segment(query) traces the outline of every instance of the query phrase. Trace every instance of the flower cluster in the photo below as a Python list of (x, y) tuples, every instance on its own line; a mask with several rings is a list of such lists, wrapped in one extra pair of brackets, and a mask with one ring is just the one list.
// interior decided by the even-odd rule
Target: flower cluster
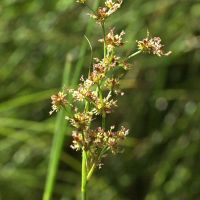
[(142, 40), (143, 41), (137, 41), (136, 39), (136, 41), (138, 44), (138, 48), (143, 52), (152, 53), (158, 55), (160, 57), (162, 55), (163, 55), (167, 56), (173, 52), (169, 51), (168, 53), (164, 54), (164, 51), (162, 49), (164, 45), (161, 44), (161, 39), (158, 37), (156, 37), (149, 39), (149, 32), (147, 29), (147, 38)]
[(92, 91), (87, 89), (89, 88), (95, 83), (93, 82), (88, 79), (84, 82), (84, 87), (81, 83), (79, 86), (79, 87), (77, 91), (73, 91), (73, 94), (72, 95), (74, 99), (74, 101), (82, 101), (82, 102), (86, 100), (88, 100), (92, 101), (96, 100), (98, 95), (96, 91)]
[[(89, 70), (89, 74), (86, 79), (82, 76), (80, 80), (82, 81), (77, 90), (71, 89), (68, 90), (72, 95), (74, 102), (85, 102), (85, 109), (79, 113), (77, 108), (69, 111), (66, 107), (68, 105), (73, 107), (66, 99), (66, 94), (59, 92), (58, 94), (51, 97), (52, 101), (52, 109), (51, 114), (55, 111), (60, 111), (61, 107), (65, 108), (68, 114), (65, 119), (69, 120), (71, 126), (77, 129), (73, 133), (73, 142), (71, 147), (76, 150), (82, 150), (87, 156), (86, 166), (90, 166), (88, 172), (93, 169), (92, 165), (97, 165), (108, 150), (115, 154), (119, 151), (118, 143), (124, 141), (129, 132), (123, 126), (120, 131), (113, 131), (114, 127), (113, 125), (108, 132), (107, 132), (105, 123), (107, 114), (114, 112), (114, 107), (117, 107), (117, 101), (113, 100), (113, 95), (124, 94), (121, 90), (120, 78), (124, 75), (122, 74), (118, 74), (117, 78), (113, 75), (108, 77), (108, 74), (118, 67), (121, 67), (125, 70), (129, 70), (135, 65), (128, 62), (129, 59), (142, 52), (152, 53), (159, 56), (164, 55), (168, 55), (172, 52), (164, 53), (162, 49), (161, 38), (156, 37), (149, 39), (149, 32), (147, 29), (147, 38), (140, 41), (136, 41), (138, 44), (139, 51), (130, 55), (130, 51), (128, 51), (126, 57), (122, 59), (115, 54), (115, 48), (120, 47), (126, 43), (122, 41), (122, 36), (126, 33), (122, 30), (120, 34), (114, 34), (114, 28), (110, 29), (108, 34), (106, 35), (103, 27), (104, 39), (97, 40), (104, 45), (104, 56), (102, 59), (94, 58), (95, 62)], [(89, 15), (97, 20), (100, 25), (104, 26), (106, 19), (113, 13), (120, 8), (123, 0), (119, 0), (119, 3), (112, 2), (112, 0), (107, 0), (105, 3), (106, 7), (100, 7), (96, 13), (89, 7), (86, 0), (77, 0), (78, 3), (84, 3), (90, 8), (93, 13)], [(101, 115), (102, 119), (102, 126), (94, 130), (90, 130), (94, 115)], [(104, 85), (108, 91), (101, 91)]]
[(117, 107), (116, 102), (118, 102), (113, 100), (113, 99), (109, 101), (108, 98), (104, 98), (103, 100), (103, 104), (100, 98), (98, 98), (95, 102), (96, 105), (92, 111), (94, 112), (94, 114), (98, 115), (102, 114), (101, 115), (104, 113), (112, 113), (115, 111), (112, 109), (112, 105), (113, 106)]
[(98, 58), (95, 58), (95, 59), (98, 63), (94, 65), (94, 71), (98, 71), (97, 72), (102, 74), (106, 74), (110, 71), (112, 70), (119, 65), (119, 61), (120, 59), (119, 55), (118, 57), (114, 55), (112, 57), (108, 55), (106, 55), (105, 58), (100, 61)]
[(61, 108), (66, 106), (68, 103), (67, 99), (66, 98), (67, 95), (65, 94), (62, 93), (64, 92), (59, 92), (58, 94), (54, 95), (51, 96), (52, 104), (52, 111), (48, 112), (50, 113), (50, 116), (54, 111), (58, 112), (56, 111), (60, 111)]
[(105, 82), (105, 86), (106, 86), (108, 90), (112, 90), (114, 93), (118, 95), (118, 94), (121, 90), (120, 86), (121, 86), (120, 82), (119, 81), (119, 75), (118, 78), (114, 78), (113, 75), (111, 79), (109, 77)]
[(64, 117), (68, 120), (70, 120), (70, 125), (74, 126), (78, 131), (82, 131), (87, 129), (88, 128), (90, 123), (92, 119), (92, 113), (90, 112), (86, 112), (86, 111), (85, 109), (83, 113), (77, 112), (74, 114), (73, 118), (69, 118), (68, 116)]
[[(106, 35), (106, 38), (105, 38), (108, 50), (111, 51), (116, 47), (122, 46), (124, 44), (128, 42), (123, 42), (121, 41), (122, 39), (121, 35), (122, 37), (125, 33), (123, 30), (120, 34), (120, 35), (114, 35), (114, 30), (115, 28), (112, 29), (111, 28), (109, 34)], [(105, 40), (102, 39), (98, 40), (99, 42), (104, 43), (104, 41)]]
[(97, 24), (102, 25), (104, 25), (106, 20), (108, 17), (119, 9), (123, 1), (124, 0), (119, 0), (119, 3), (112, 2), (112, 0), (107, 0), (105, 3), (106, 7), (99, 7), (99, 8), (97, 12), (98, 13), (92, 13), (87, 15), (89, 15), (96, 20), (97, 20)]
[[(85, 134), (84, 135), (84, 141), (82, 134), (79, 132), (73, 131), (73, 134), (72, 134), (74, 141), (73, 139), (73, 144), (70, 146), (77, 151), (80, 150), (83, 146), (85, 151), (89, 152), (88, 156), (93, 157), (97, 155), (98, 148), (99, 149), (103, 149), (106, 145), (108, 149), (110, 149), (113, 154), (115, 154), (120, 151), (119, 150), (118, 144), (119, 142), (123, 142), (128, 134), (129, 134), (129, 130), (127, 130), (122, 126), (121, 130), (119, 131), (114, 132), (113, 130), (115, 127), (116, 126), (111, 126), (110, 130), (106, 132), (105, 131), (105, 130), (100, 127), (99, 127), (95, 130), (87, 130)], [(104, 152), (101, 153), (104, 154)]]

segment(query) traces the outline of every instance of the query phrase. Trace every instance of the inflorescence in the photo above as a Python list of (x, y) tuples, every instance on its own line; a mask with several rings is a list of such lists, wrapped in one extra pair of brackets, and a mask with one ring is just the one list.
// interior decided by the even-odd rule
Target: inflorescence
[[(110, 130), (106, 131), (105, 124), (105, 120), (106, 114), (113, 113), (114, 111), (114, 107), (117, 107), (117, 101), (113, 100), (112, 95), (124, 94), (121, 90), (120, 78), (124, 75), (120, 74), (116, 77), (112, 76), (111, 78), (107, 77), (108, 72), (112, 71), (117, 67), (121, 67), (125, 70), (130, 70), (134, 64), (129, 63), (127, 60), (131, 58), (137, 54), (142, 52), (155, 54), (159, 56), (164, 55), (168, 56), (171, 52), (164, 54), (163, 49), (162, 51), (163, 46), (159, 37), (156, 37), (149, 39), (149, 32), (147, 29), (147, 38), (137, 42), (139, 51), (133, 54), (128, 53), (129, 56), (123, 59), (116, 55), (115, 54), (115, 49), (127, 43), (122, 41), (122, 37), (125, 33), (123, 30), (119, 35), (114, 33), (114, 28), (110, 28), (109, 32), (104, 39), (97, 40), (105, 46), (106, 52), (103, 59), (95, 58), (93, 59), (96, 61), (93, 65), (92, 70), (88, 77), (85, 79), (81, 77), (81, 82), (77, 90), (69, 89), (68, 92), (72, 94), (74, 101), (85, 102), (87, 106), (82, 112), (79, 112), (77, 108), (70, 104), (66, 98), (68, 96), (62, 92), (57, 93), (59, 94), (51, 96), (52, 102), (52, 109), (51, 114), (55, 111), (60, 111), (62, 107), (67, 110), (68, 114), (65, 119), (69, 121), (70, 125), (74, 127), (77, 130), (72, 132), (73, 140), (71, 147), (76, 150), (83, 150), (87, 152), (88, 162), (88, 166), (96, 163), (100, 164), (101, 158), (105, 156), (108, 150), (115, 154), (118, 152), (124, 152), (119, 150), (118, 143), (124, 141), (129, 132), (123, 126), (120, 131), (114, 131), (115, 126), (110, 127)], [(91, 9), (92, 13), (88, 14), (95, 19), (99, 25), (104, 26), (107, 18), (119, 9), (123, 0), (119, 0), (119, 3), (112, 2), (112, 0), (107, 0), (105, 3), (106, 7), (100, 7), (96, 13)], [(102, 115), (102, 126), (95, 129), (96, 130), (91, 130), (91, 122), (95, 119), (94, 115)], [(102, 94), (102, 87), (104, 86), (108, 89), (108, 93), (104, 98)], [(87, 4), (87, 0), (78, 0), (75, 2)], [(65, 108), (69, 106), (69, 109)], [(65, 86), (63, 91), (66, 89)]]

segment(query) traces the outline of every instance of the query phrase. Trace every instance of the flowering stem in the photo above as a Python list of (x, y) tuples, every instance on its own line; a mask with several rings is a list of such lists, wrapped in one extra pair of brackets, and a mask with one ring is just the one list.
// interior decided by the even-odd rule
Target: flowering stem
[[(82, 193), (82, 200), (86, 200), (86, 190), (87, 188), (86, 189), (87, 183), (87, 159), (88, 161), (87, 157), (87, 153), (84, 149), (84, 147), (82, 147), (82, 189), (81, 187)], [(85, 108), (88, 112), (89, 108), (89, 103), (88, 99), (85, 103)], [(85, 132), (83, 130), (82, 132), (82, 137), (84, 142), (85, 140), (85, 135), (84, 137)]]
[[(54, 111), (60, 111), (61, 107), (64, 108), (58, 116), (56, 126), (54, 140), (52, 148), (48, 175), (45, 188), (45, 192), (43, 196), (43, 200), (50, 200), (52, 195), (58, 163), (61, 152), (64, 139), (66, 126), (68, 122), (61, 119), (64, 115), (64, 109), (70, 117), (65, 118), (69, 120), (72, 117), (71, 125), (75, 126), (78, 130), (72, 135), (74, 138), (72, 149), (82, 150), (82, 183), (81, 188), (82, 196), (82, 200), (86, 200), (87, 182), (91, 177), (97, 164), (101, 167), (101, 158), (105, 157), (105, 153), (109, 150), (115, 155), (118, 151), (118, 143), (124, 140), (129, 131), (122, 126), (121, 131), (113, 132), (114, 126), (111, 126), (110, 131), (105, 132), (106, 122), (106, 113), (110, 113), (112, 110), (111, 106), (117, 106), (115, 101), (113, 99), (109, 102), (112, 92), (118, 94), (120, 90), (119, 78), (122, 76), (119, 74), (117, 79), (112, 76), (112, 79), (106, 77), (107, 73), (112, 70), (117, 66), (121, 66), (127, 71), (132, 65), (126, 61), (142, 52), (157, 54), (159, 56), (164, 55), (168, 56), (171, 52), (164, 54), (162, 49), (163, 45), (160, 44), (161, 40), (160, 38), (156, 37), (149, 39), (149, 32), (147, 29), (147, 38), (142, 41), (137, 41), (139, 51), (138, 51), (119, 62), (120, 57), (115, 56), (115, 47), (119, 47), (126, 43), (121, 41), (121, 36), (125, 34), (123, 30), (119, 35), (114, 35), (114, 28), (110, 29), (110, 33), (106, 35), (104, 26), (106, 18), (108, 17), (120, 7), (123, 0), (118, 0), (120, 3), (113, 3), (112, 0), (106, 0), (105, 5), (109, 8), (99, 8), (97, 12), (95, 12), (101, 0), (96, 0), (94, 6), (94, 10), (85, 2), (88, 0), (77, 0), (78, 3), (83, 3), (94, 13), (89, 15), (98, 21), (96, 23), (102, 26), (103, 36), (103, 42), (101, 38), (99, 41), (104, 44), (103, 50), (104, 52), (104, 58), (101, 62), (98, 58), (94, 59), (99, 63), (93, 65), (93, 50), (90, 42), (86, 36), (85, 37), (91, 49), (91, 61), (88, 76), (88, 80), (81, 79), (85, 83), (80, 85), (79, 90), (74, 92), (75, 101), (83, 101), (82, 96), (85, 97), (85, 109), (83, 113), (77, 112), (78, 108), (73, 109), (76, 113), (73, 118), (69, 108), (64, 107), (73, 100), (70, 97), (68, 101), (65, 99), (66, 95), (61, 92), (51, 97), (53, 111), (50, 111), (50, 115)], [(80, 53), (80, 54), (71, 84), (74, 89), (76, 87), (80, 74), (87, 48), (87, 44), (84, 40)], [(102, 118), (102, 127), (99, 127), (94, 131), (90, 129), (93, 114), (101, 114)], [(107, 96), (103, 98), (101, 86), (105, 78), (105, 85), (110, 91)], [(67, 86), (69, 80), (71, 67), (68, 68), (66, 64), (63, 80), (67, 80)], [(90, 21), (87, 27), (86, 34), (89, 38), (92, 32), (93, 23)], [(93, 94), (93, 88), (89, 89), (95, 84), (97, 85), (96, 92)], [(93, 66), (93, 73), (91, 73), (92, 67)], [(63, 90), (67, 89), (63, 86)], [(69, 106), (74, 107), (70, 103)]]
[[(102, 92), (100, 86), (102, 84), (101, 80), (98, 85), (99, 95), (101, 100), (102, 110), (102, 128), (105, 129), (106, 113), (104, 109), (104, 105), (103, 101)], [(94, 163), (93, 164), (89, 172), (88, 171), (87, 180), (89, 180), (90, 179), (98, 162), (98, 160), (101, 156), (103, 151), (104, 153), (105, 151), (105, 150), (107, 147), (106, 145), (103, 149), (103, 150), (99, 151)]]

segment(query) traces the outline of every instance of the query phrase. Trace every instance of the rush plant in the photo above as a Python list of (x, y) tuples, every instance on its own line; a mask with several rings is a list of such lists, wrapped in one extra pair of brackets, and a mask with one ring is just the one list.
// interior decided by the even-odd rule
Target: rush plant
[[(114, 2), (111, 0), (106, 0), (105, 7), (99, 7), (97, 11), (92, 9), (88, 4), (86, 0), (77, 0), (76, 3), (81, 3), (88, 7), (91, 12), (88, 15), (93, 18), (102, 29), (102, 33), (103, 39), (98, 40), (103, 46), (104, 58), (94, 58), (89, 66), (87, 77), (80, 76), (81, 82), (77, 90), (74, 88), (69, 88), (63, 87), (63, 91), (51, 96), (52, 104), (52, 109), (49, 114), (51, 114), (55, 111), (65, 110), (67, 114), (65, 118), (74, 129), (72, 133), (73, 140), (71, 148), (77, 151), (82, 151), (82, 200), (86, 200), (86, 196), (87, 184), (96, 168), (101, 168), (102, 164), (102, 160), (110, 150), (111, 154), (123, 153), (124, 149), (119, 149), (119, 143), (124, 141), (129, 133), (129, 130), (122, 126), (120, 130), (115, 130), (115, 124), (106, 130), (106, 115), (113, 113), (117, 106), (117, 101), (113, 99), (115, 95), (119, 95), (123, 96), (124, 94), (121, 90), (120, 78), (124, 75), (120, 73), (116, 76), (107, 77), (108, 73), (112, 73), (115, 68), (120, 67), (126, 70), (130, 70), (135, 64), (131, 64), (130, 59), (141, 53), (152, 53), (160, 57), (163, 55), (168, 56), (171, 52), (164, 54), (163, 50), (163, 46), (159, 37), (150, 38), (148, 29), (147, 32), (147, 38), (140, 41), (136, 41), (138, 45), (138, 50), (132, 54), (130, 50), (123, 58), (115, 54), (116, 49), (126, 44), (128, 42), (122, 40), (122, 36), (126, 33), (122, 30), (119, 34), (114, 34), (115, 28), (110, 28), (107, 35), (105, 29), (106, 20), (121, 7), (122, 1)], [(97, 115), (100, 115), (102, 119), (102, 125), (92, 130), (91, 126)], [(84, 105), (84, 109), (77, 108), (74, 104), (76, 102), (80, 102)], [(107, 87), (106, 94), (102, 92), (102, 87)], [(74, 101), (70, 102), (68, 96), (72, 95)], [(86, 38), (90, 46), (92, 46), (87, 38)]]

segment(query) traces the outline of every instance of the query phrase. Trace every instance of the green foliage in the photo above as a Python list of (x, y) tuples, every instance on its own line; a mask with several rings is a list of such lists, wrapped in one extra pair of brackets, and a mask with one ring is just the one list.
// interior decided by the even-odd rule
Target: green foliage
[[(146, 37), (146, 30), (149, 29), (151, 36), (159, 36), (165, 45), (164, 51), (172, 50), (173, 54), (167, 57), (157, 57), (150, 55), (138, 55), (137, 60), (138, 64), (124, 76), (124, 97), (118, 97), (118, 108), (113, 116), (108, 116), (108, 126), (115, 124), (123, 125), (131, 130), (129, 136), (124, 145), (126, 151), (122, 154), (114, 157), (109, 154), (105, 159), (101, 170), (97, 170), (88, 187), (91, 189), (89, 199), (124, 200), (140, 199), (149, 200), (175, 200), (179, 199), (196, 200), (200, 198), (199, 188), (200, 178), (198, 171), (200, 167), (199, 157), (200, 127), (200, 97), (199, 93), (200, 77), (199, 39), (200, 35), (199, 14), (200, 2), (193, 1), (163, 0), (165, 1), (124, 0), (122, 8), (113, 15), (105, 26), (107, 28), (116, 26), (115, 33), (125, 30), (124, 40), (130, 41), (124, 47), (123, 56), (130, 49), (137, 50), (135, 39), (141, 40)], [(55, 116), (49, 117), (50, 105), (50, 96), (55, 93), (61, 85), (62, 74), (67, 54), (73, 55), (72, 62), (72, 73), (74, 72), (76, 64), (79, 59), (79, 53), (89, 19), (87, 15), (88, 9), (70, 0), (46, 1), (32, 0), (28, 1), (2, 0), (0, 7), (0, 64), (0, 82), (1, 86), (0, 97), (0, 199), (31, 200), (41, 199), (44, 187), (47, 168), (54, 130)], [(77, 195), (80, 189), (80, 155), (69, 148), (72, 140), (71, 133), (72, 129), (68, 128), (56, 180), (53, 199), (71, 200), (81, 198)], [(94, 52), (94, 57), (100, 57), (104, 53), (99, 50), (102, 45), (95, 42), (102, 37), (100, 28), (96, 25), (90, 39)], [(89, 47), (86, 58), (80, 73), (87, 75), (90, 59), (90, 52)], [(100, 194), (97, 199), (95, 194)]]

